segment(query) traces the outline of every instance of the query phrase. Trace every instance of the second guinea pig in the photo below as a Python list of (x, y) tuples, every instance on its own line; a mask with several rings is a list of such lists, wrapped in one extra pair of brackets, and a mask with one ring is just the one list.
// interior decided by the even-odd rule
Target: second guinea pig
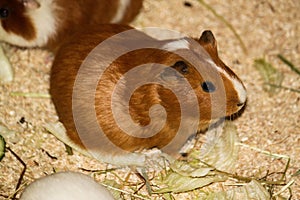
[[(87, 150), (104, 162), (112, 162), (114, 156), (124, 155), (145, 149), (157, 148), (168, 154), (176, 155), (189, 137), (198, 132), (207, 129), (209, 125), (226, 116), (230, 116), (239, 111), (246, 103), (246, 91), (242, 82), (234, 72), (224, 64), (218, 56), (216, 41), (211, 31), (204, 31), (199, 39), (193, 39), (185, 37), (165, 40), (159, 40), (131, 27), (123, 25), (104, 25), (100, 27), (92, 27), (84, 30), (63, 46), (58, 52), (53, 64), (51, 75), (50, 92), (60, 120), (66, 128), (66, 137), (81, 150)], [(123, 164), (130, 164), (128, 160)]]
[(0, 0), (0, 41), (22, 47), (45, 47), (53, 51), (55, 51), (64, 41), (78, 30), (83, 28), (87, 24), (116, 23), (127, 23), (131, 22), (141, 9), (143, 0), (82, 0)]

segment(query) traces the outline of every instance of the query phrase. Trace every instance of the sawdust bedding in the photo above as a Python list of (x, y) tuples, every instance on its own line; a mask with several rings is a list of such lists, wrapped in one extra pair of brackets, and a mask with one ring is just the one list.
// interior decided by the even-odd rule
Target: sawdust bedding
[[(284, 172), (287, 160), (268, 156), (250, 148), (251, 147), (290, 157), (291, 161), (286, 174), (287, 180), (300, 169), (300, 94), (289, 90), (279, 89), (272, 96), (263, 90), (263, 80), (253, 65), (255, 59), (263, 58), (274, 65), (284, 76), (283, 86), (300, 90), (300, 78), (276, 57), (281, 53), (296, 66), (300, 68), (300, 46), (299, 42), (300, 34), (300, 1), (295, 0), (262, 1), (264, 0), (248, 1), (238, 0), (234, 1), (206, 0), (208, 4), (214, 8), (216, 12), (230, 22), (242, 39), (247, 49), (247, 54), (243, 50), (239, 42), (231, 30), (219, 19), (197, 1), (190, 0), (192, 7), (184, 6), (184, 0), (168, 0), (146, 0), (143, 11), (132, 25), (139, 27), (155, 26), (178, 31), (190, 36), (198, 37), (205, 28), (212, 30), (218, 42), (220, 56), (240, 77), (245, 83), (248, 93), (248, 105), (243, 115), (234, 122), (238, 128), (239, 136), (243, 144), (249, 145), (241, 148), (236, 169), (237, 174), (244, 176), (255, 176), (259, 177), (276, 172)], [(49, 52), (39, 49), (33, 49), (29, 50), (6, 46), (7, 55), (14, 67), (15, 75), (14, 82), (1, 86), (0, 93), (0, 123), (16, 133), (7, 136), (7, 145), (26, 163), (27, 168), (21, 188), (35, 179), (55, 171), (73, 170), (79, 172), (81, 168), (106, 170), (107, 165), (81, 155), (76, 152), (71, 157), (66, 154), (64, 145), (53, 136), (45, 131), (44, 125), (49, 122), (54, 122), (58, 119), (50, 99), (26, 97), (18, 92), (27, 93), (47, 94), (49, 87), (49, 73), (53, 57)], [(21, 164), (12, 154), (7, 152), (5, 157), (0, 164), (0, 199), (5, 199), (15, 192), (15, 188), (23, 168)], [(300, 199), (300, 180), (298, 176), (292, 186), (292, 199)], [(127, 176), (130, 171), (129, 169), (122, 169), (118, 174)], [(178, 195), (177, 199), (188, 198), (184, 195)], [(104, 178), (101, 175), (95, 177), (100, 180)], [(288, 197), (288, 189), (284, 194)]]

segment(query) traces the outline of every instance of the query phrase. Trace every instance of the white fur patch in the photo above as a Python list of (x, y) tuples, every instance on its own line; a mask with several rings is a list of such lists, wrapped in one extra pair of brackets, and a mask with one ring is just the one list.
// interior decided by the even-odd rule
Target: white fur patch
[(31, 18), (34, 28), (35, 26), (36, 32), (36, 38), (32, 40), (29, 41), (25, 39), (21, 36), (11, 33), (7, 33), (0, 25), (0, 40), (14, 45), (26, 47), (41, 47), (45, 45), (48, 41), (48, 38), (56, 33), (56, 21), (54, 13), (55, 5), (53, 0), (36, 0), (40, 3), (40, 7), (36, 9), (32, 9), (28, 8), (27, 15)]
[(245, 103), (246, 102), (247, 94), (247, 93), (244, 87), (241, 82), (236, 79), (233, 79), (233, 84), (235, 88), (235, 90), (236, 90), (241, 103)]
[(132, 0), (119, 0), (119, 6), (117, 11), (114, 17), (110, 22), (113, 23), (117, 23), (121, 22), (127, 10), (127, 8), (129, 5), (131, 1)]
[(120, 154), (120, 150), (113, 152), (112, 151), (108, 152), (103, 152), (101, 148), (92, 150), (87, 150), (76, 144), (70, 139), (63, 124), (59, 122), (57, 123), (49, 123), (44, 126), (46, 129), (48, 131), (55, 136), (61, 141), (74, 149), (84, 155), (89, 156), (87, 157), (92, 157), (102, 162), (104, 162), (120, 166), (129, 166), (127, 165), (136, 166), (141, 166), (141, 167), (145, 166), (145, 159), (146, 159), (145, 155), (138, 153), (129, 153), (124, 151)]
[(247, 97), (247, 93), (244, 86), (243, 85), (240, 81), (229, 74), (223, 69), (222, 68), (217, 66), (211, 59), (207, 60), (207, 62), (211, 64), (213, 66), (228, 79), (231, 80), (232, 83), (238, 95), (240, 102), (243, 103), (245, 102)]
[(170, 51), (175, 51), (181, 49), (189, 49), (190, 45), (190, 43), (185, 39), (177, 39), (179, 40), (175, 40), (164, 45), (162, 48), (163, 49)]

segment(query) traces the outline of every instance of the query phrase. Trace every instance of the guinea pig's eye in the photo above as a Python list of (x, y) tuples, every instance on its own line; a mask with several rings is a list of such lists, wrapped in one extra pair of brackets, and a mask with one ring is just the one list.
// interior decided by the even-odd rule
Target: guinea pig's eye
[(202, 83), (201, 86), (204, 92), (210, 93), (215, 91), (216, 89), (215, 85), (211, 82), (210, 81), (206, 81)]
[(1, 19), (6, 18), (9, 16), (9, 9), (5, 8), (0, 8), (0, 18), (3, 18)]
[(178, 69), (179, 72), (183, 74), (185, 74), (189, 73), (189, 69), (187, 68), (189, 68), (187, 64), (183, 61), (177, 61), (172, 67), (176, 69)]

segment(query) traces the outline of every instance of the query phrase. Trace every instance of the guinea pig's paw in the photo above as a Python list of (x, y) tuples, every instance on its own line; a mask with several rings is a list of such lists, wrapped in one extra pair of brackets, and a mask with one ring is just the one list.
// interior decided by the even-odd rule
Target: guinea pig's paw
[(112, 200), (114, 199), (111, 193), (107, 189), (96, 182), (90, 177), (86, 175), (80, 173), (70, 172), (63, 172), (59, 173), (56, 173), (39, 179), (30, 184), (25, 190), (21, 196), (20, 200), (87, 200), (98, 200), (103, 199), (108, 200)]
[(145, 165), (142, 167), (148, 170), (161, 170), (165, 169), (166, 165), (166, 163), (173, 163), (175, 160), (176, 159), (172, 156), (168, 154), (164, 153), (159, 149), (155, 148), (151, 148), (153, 149), (145, 149), (139, 153), (145, 155)]

